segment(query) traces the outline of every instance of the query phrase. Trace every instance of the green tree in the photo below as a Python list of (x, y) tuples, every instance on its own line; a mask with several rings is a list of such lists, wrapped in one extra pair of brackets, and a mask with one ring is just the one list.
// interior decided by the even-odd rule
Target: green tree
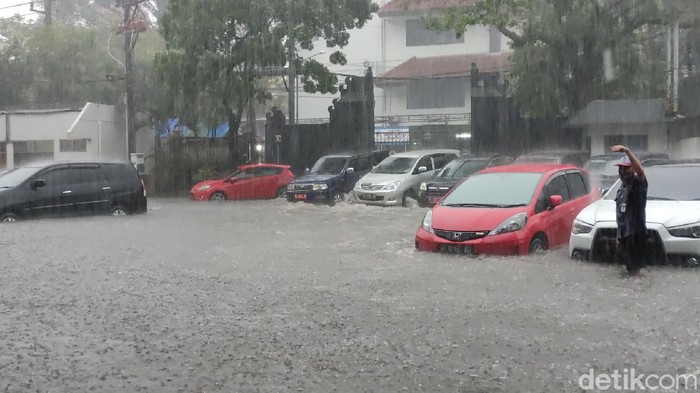
[[(170, 0), (166, 12), (160, 20), (161, 31), (166, 42), (167, 50), (156, 55), (155, 64), (170, 99), (164, 113), (177, 114), (184, 123), (194, 128), (200, 121), (210, 126), (224, 119), (228, 120), (232, 146), (235, 146), (235, 138), (241, 122), (241, 117), (250, 100), (264, 101), (270, 98), (269, 93), (260, 82), (262, 71), (271, 67), (281, 68), (298, 48), (312, 50), (315, 39), (323, 39), (330, 48), (341, 48), (347, 44), (349, 37), (348, 29), (363, 26), (377, 8), (370, 0), (262, 0), (253, 2), (248, 0)], [(335, 92), (337, 80), (323, 65), (313, 60), (302, 63), (295, 61), (303, 76), (304, 87), (308, 91)], [(341, 51), (330, 54), (331, 63), (345, 64), (346, 60)], [(286, 45), (291, 35), (295, 46), (291, 55)]]
[[(120, 40), (109, 31), (102, 28), (69, 24), (58, 22), (48, 27), (39, 22), (30, 24), (18, 18), (0, 20), (0, 37), (4, 37), (0, 46), (0, 90), (4, 92), (0, 97), (0, 108), (13, 108), (79, 106), (88, 101), (121, 105), (121, 97), (125, 88), (123, 80), (124, 68), (109, 55), (123, 60), (123, 53)], [(138, 79), (137, 103), (142, 111), (160, 107), (155, 101), (159, 98), (152, 70), (152, 60), (155, 53), (163, 48), (163, 41), (155, 31), (140, 34), (134, 69)]]
[[(665, 79), (665, 24), (679, 16), (679, 10), (684, 8), (673, 2), (665, 3), (653, 0), (479, 0), (474, 5), (450, 10), (432, 26), (440, 28), (452, 28), (459, 32), (472, 25), (493, 25), (512, 41), (512, 67), (510, 74), (512, 92), (527, 114), (541, 116), (571, 115), (594, 99), (613, 99), (627, 97), (664, 97)], [(697, 2), (688, 1), (687, 6), (697, 11)], [(684, 19), (693, 20), (685, 14)]]

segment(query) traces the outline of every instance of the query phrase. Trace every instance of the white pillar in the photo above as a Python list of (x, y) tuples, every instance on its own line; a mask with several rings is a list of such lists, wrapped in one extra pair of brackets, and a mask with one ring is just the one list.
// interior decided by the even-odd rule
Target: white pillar
[(9, 169), (14, 169), (14, 143), (12, 142), (7, 142), (6, 147), (6, 168)]

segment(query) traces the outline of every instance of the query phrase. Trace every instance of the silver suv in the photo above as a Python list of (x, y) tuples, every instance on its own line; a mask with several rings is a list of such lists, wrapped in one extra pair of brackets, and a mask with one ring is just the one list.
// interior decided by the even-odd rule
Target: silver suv
[(409, 198), (417, 200), (420, 184), (430, 179), (444, 166), (459, 155), (459, 150), (449, 149), (428, 150), (414, 151), (394, 154), (386, 158), (369, 173), (361, 178), (356, 184), (354, 190), (354, 197), (356, 202), (368, 204), (389, 206), (396, 205), (406, 206)]

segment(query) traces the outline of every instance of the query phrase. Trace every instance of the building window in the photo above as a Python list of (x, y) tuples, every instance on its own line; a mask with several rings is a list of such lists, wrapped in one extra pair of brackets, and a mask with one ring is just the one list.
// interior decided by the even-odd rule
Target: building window
[(60, 142), (60, 152), (87, 152), (87, 139), (61, 139)]
[(467, 80), (464, 78), (438, 78), (436, 79), (425, 79), (409, 80), (407, 90), (407, 109), (422, 109), (445, 108), (461, 108), (465, 106)]
[(14, 162), (15, 166), (21, 166), (30, 163), (40, 161), (49, 161), (54, 159), (54, 140), (34, 140), (32, 141), (22, 141), (14, 142)]
[(605, 143), (605, 146), (623, 145), (627, 147), (633, 151), (648, 151), (648, 135), (606, 135), (604, 139)]
[(416, 19), (418, 20), (406, 20), (406, 47), (417, 46), (439, 45), (464, 43), (464, 35), (462, 35), (458, 38), (456, 34), (453, 30), (438, 31), (428, 29), (424, 20)]

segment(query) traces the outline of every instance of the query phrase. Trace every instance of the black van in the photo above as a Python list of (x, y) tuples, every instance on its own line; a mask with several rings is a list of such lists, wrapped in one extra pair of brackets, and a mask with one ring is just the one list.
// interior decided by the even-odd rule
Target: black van
[(343, 200), (343, 195), (351, 191), (354, 187), (356, 182), (389, 155), (388, 150), (378, 150), (369, 152), (327, 155), (318, 159), (311, 169), (307, 169), (304, 175), (296, 178), (287, 186), (287, 199), (291, 202), (303, 202), (323, 203), (332, 206)]
[(29, 165), (10, 170), (0, 175), (0, 222), (11, 222), (26, 218), (91, 214), (110, 214), (114, 216), (147, 212), (146, 190), (134, 166), (129, 163), (72, 162)]

